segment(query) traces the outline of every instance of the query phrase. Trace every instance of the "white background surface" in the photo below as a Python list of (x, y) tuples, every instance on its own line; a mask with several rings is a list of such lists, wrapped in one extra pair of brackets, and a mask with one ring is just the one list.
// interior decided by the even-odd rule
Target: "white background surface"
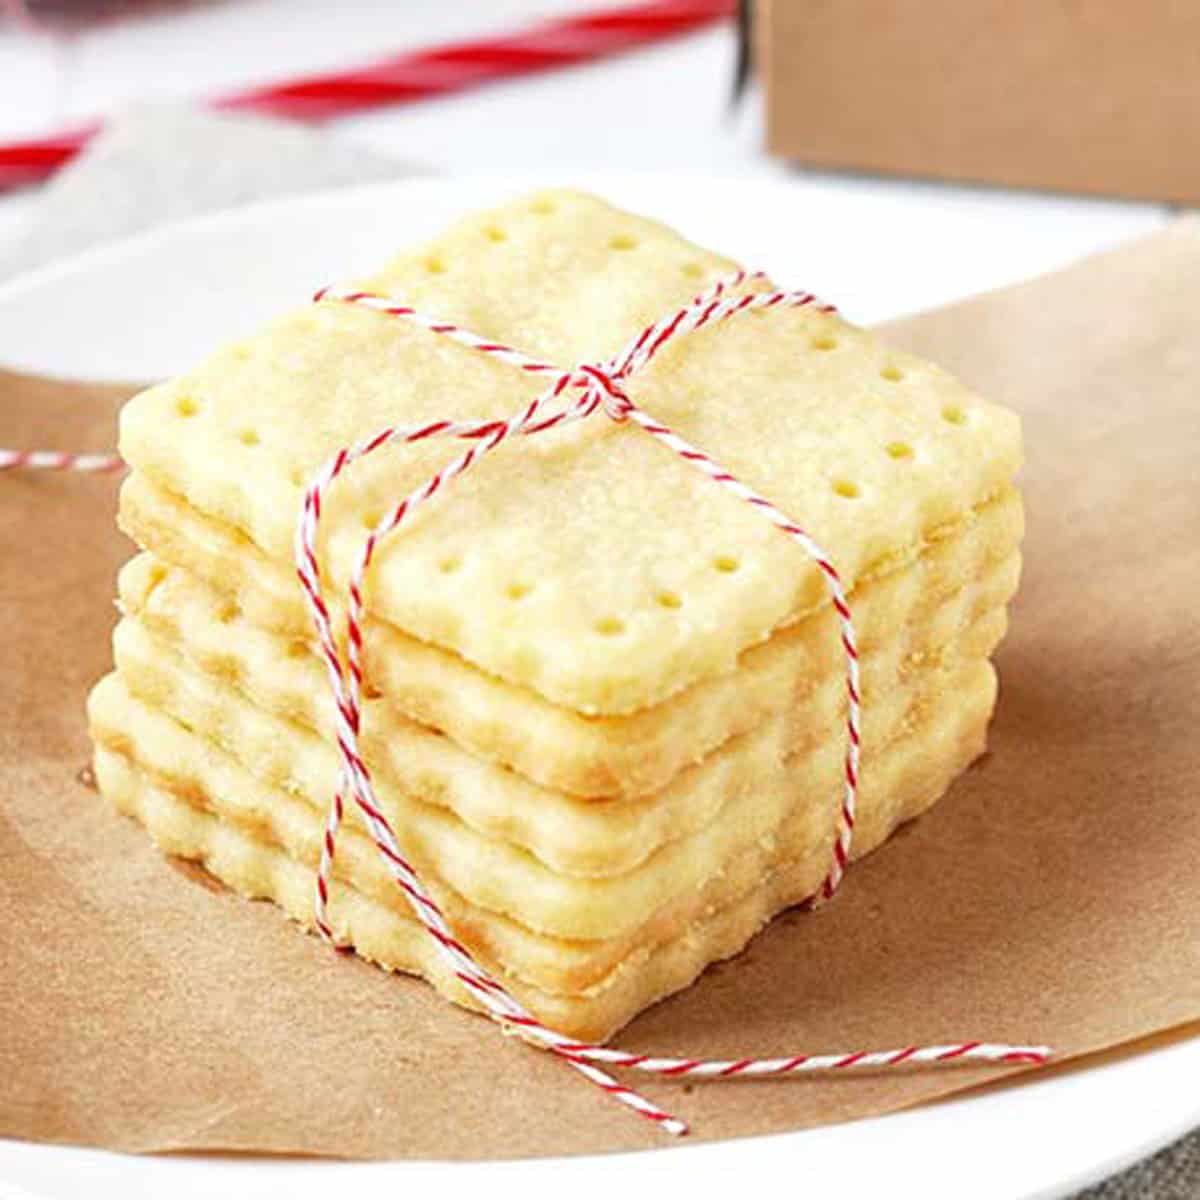
[[(684, 227), (774, 271), (782, 281), (825, 292), (859, 320), (874, 320), (1012, 280), (1142, 232), (1167, 218), (1154, 206), (800, 172), (761, 158), (755, 103), (731, 118), (727, 104), (734, 40), (727, 30), (714, 30), (624, 58), (337, 123), (337, 134), (446, 170), (531, 168), (556, 181), (576, 181), (595, 168), (654, 167), (672, 172), (675, 184), (630, 180), (611, 186), (678, 221), (684, 175), (735, 175), (754, 189), (695, 178)], [(486, 1186), (493, 1195), (596, 1195), (623, 1186), (690, 1186), (704, 1194), (772, 1183), (842, 1195), (884, 1194), (1013, 1198), (1060, 1194), (1142, 1155), (1200, 1119), (1194, 1083), (1200, 1066), (1196, 1041), (1130, 1061), (891, 1118), (790, 1137), (580, 1164), (509, 1164), (476, 1169), (128, 1159), (95, 1153), (0, 1143), (0, 1197), (15, 1186), (41, 1197), (97, 1196), (315, 1196), (352, 1188), (357, 1198)], [(0, 29), (0, 138), (33, 135), (66, 121), (112, 110), (134, 98), (190, 96), (352, 61), (457, 35), (511, 28), (522, 19), (585, 6), (568, 0), (248, 0), (104, 28), (63, 41)], [(217, 307), (229, 259), (254, 244), (277, 268), (261, 274), (232, 318), (241, 324), (378, 251), (379, 203), (359, 196), (342, 212), (349, 238), (330, 237), (326, 201), (300, 203), (287, 223), (267, 222), (275, 241), (264, 248), (264, 229), (205, 223), (173, 246), (192, 244), (191, 278), (181, 278), (171, 323), (130, 338), (130, 319), (88, 338), (48, 336), (110, 311), (113, 253), (100, 252), (83, 271), (51, 270), (28, 288), (0, 293), (0, 363), (57, 372), (136, 377), (172, 369), (225, 329), (230, 313)], [(154, 239), (119, 256), (131, 279), (154, 273), (161, 298), (163, 241)], [(0, 239), (16, 237), (37, 193), (0, 196)], [(418, 205), (410, 216), (418, 226), (430, 207)]]

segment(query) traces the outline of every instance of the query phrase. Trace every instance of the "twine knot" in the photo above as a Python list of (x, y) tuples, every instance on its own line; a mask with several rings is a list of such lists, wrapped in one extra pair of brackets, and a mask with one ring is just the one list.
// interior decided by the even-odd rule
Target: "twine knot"
[[(671, 343), (750, 311), (810, 307), (825, 314), (837, 311), (808, 292), (774, 290), (762, 274), (737, 271), (645, 328), (614, 358), (564, 369), (384, 295), (323, 289), (314, 299), (346, 304), (403, 320), (545, 382), (544, 390), (505, 420), (435, 419), (420, 425), (389, 427), (333, 456), (310, 482), (295, 531), (296, 571), (307, 596), (335, 699), (335, 738), (343, 766), (328, 810), (317, 880), (314, 921), (325, 938), (337, 945), (327, 909), (335, 843), (347, 799), (356, 804), (389, 871), (450, 969), (479, 1005), (497, 1021), (562, 1059), (603, 1091), (675, 1135), (686, 1131), (686, 1124), (610, 1076), (604, 1068), (622, 1067), (669, 1077), (760, 1077), (967, 1060), (991, 1062), (1045, 1061), (1048, 1049), (967, 1042), (884, 1051), (762, 1059), (704, 1060), (656, 1057), (580, 1042), (540, 1022), (459, 940), (442, 910), (408, 860), (374, 794), (371, 772), (358, 746), (364, 678), (365, 577), (378, 544), (484, 457), (512, 438), (535, 436), (603, 412), (616, 423), (630, 423), (764, 518), (803, 550), (821, 572), (839, 623), (846, 670), (846, 744), (843, 791), (827, 875), (816, 899), (831, 898), (848, 864), (855, 820), (861, 740), (859, 653), (847, 596), (836, 568), (821, 546), (792, 518), (629, 398), (622, 386)], [(431, 438), (460, 439), (467, 447), (420, 486), (409, 492), (369, 533), (347, 588), (345, 652), (341, 648), (326, 599), (316, 541), (324, 491), (353, 463), (389, 443), (418, 443)], [(756, 283), (770, 290), (742, 288)]]
[[(836, 312), (807, 292), (763, 290), (736, 292), (744, 283), (768, 283), (761, 274), (737, 271), (645, 329), (618, 355), (602, 364), (583, 364), (567, 371), (390, 298), (369, 293), (321, 289), (313, 299), (348, 304), (407, 321), (549, 383), (543, 392), (505, 420), (436, 419), (416, 426), (386, 428), (333, 456), (315, 475), (306, 492), (295, 530), (296, 571), (306, 594), (335, 699), (335, 739), (343, 766), (328, 810), (317, 879), (314, 921), (324, 937), (337, 946), (328, 911), (335, 842), (347, 799), (356, 803), (388, 870), (455, 977), (493, 1018), (560, 1058), (611, 1097), (676, 1135), (687, 1131), (685, 1123), (610, 1076), (604, 1068), (626, 1068), (663, 1077), (749, 1078), (976, 1061), (1004, 1064), (1043, 1063), (1051, 1053), (1048, 1047), (999, 1045), (973, 1041), (881, 1051), (730, 1060), (657, 1057), (581, 1042), (543, 1024), (485, 969), (459, 939), (405, 855), (375, 797), (370, 770), (358, 747), (364, 685), (364, 578), (380, 540), (405, 523), (413, 512), (511, 437), (533, 436), (602, 411), (616, 423), (629, 422), (735, 498), (751, 507), (806, 553), (823, 575), (839, 623), (846, 662), (846, 732), (845, 781), (830, 865), (819, 895), (827, 899), (836, 890), (848, 861), (855, 819), (860, 746), (859, 655), (848, 601), (837, 570), (820, 546), (796, 522), (698, 448), (633, 403), (620, 386), (674, 340), (749, 311), (813, 306), (818, 312)], [(348, 587), (346, 651), (335, 634), (316, 548), (323, 493), (353, 463), (388, 444), (422, 442), (431, 438), (462, 439), (468, 448), (400, 501), (368, 534)], [(0, 449), (0, 469), (111, 470), (122, 465), (117, 455), (80, 455)], [(555, 407), (570, 390), (577, 393), (575, 401)]]
[(625, 422), (634, 406), (632, 402), (617, 382), (617, 378), (626, 373), (591, 364), (583, 364), (572, 374), (585, 376), (588, 381), (586, 385), (588, 392), (610, 419), (617, 423)]

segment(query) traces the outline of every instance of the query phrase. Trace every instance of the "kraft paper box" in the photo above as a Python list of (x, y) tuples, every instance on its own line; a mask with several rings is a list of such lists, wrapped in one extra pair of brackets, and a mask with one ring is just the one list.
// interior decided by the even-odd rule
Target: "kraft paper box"
[(767, 142), (770, 153), (803, 163), (1184, 203), (1200, 202), (1200, 58), (1200, 5), (1157, 0), (1137, 4), (1043, 3), (1039, 0), (931, 0), (915, 5), (886, 0), (759, 0), (754, 9), (758, 71), (765, 85)]

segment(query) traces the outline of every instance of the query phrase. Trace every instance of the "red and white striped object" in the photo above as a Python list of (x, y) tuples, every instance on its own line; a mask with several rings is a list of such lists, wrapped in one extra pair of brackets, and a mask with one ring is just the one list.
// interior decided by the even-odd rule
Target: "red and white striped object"
[[(361, 306), (410, 322), (548, 381), (547, 387), (523, 409), (506, 420), (430, 422), (420, 426), (390, 427), (334, 455), (317, 473), (306, 492), (293, 540), (297, 571), (307, 597), (335, 698), (335, 739), (343, 766), (327, 815), (315, 897), (315, 923), (326, 940), (335, 941), (328, 917), (329, 879), (346, 798), (352, 796), (394, 881), (457, 978), (494, 1018), (565, 1061), (608, 1094), (675, 1135), (686, 1133), (686, 1124), (610, 1076), (604, 1068), (628, 1068), (664, 1077), (755, 1078), (906, 1066), (932, 1066), (970, 1061), (1006, 1065), (1045, 1063), (1051, 1049), (968, 1041), (876, 1051), (717, 1060), (651, 1056), (578, 1041), (542, 1024), (476, 961), (459, 939), (405, 855), (375, 798), (370, 771), (359, 749), (363, 679), (364, 581), (380, 541), (492, 450), (513, 436), (531, 436), (602, 413), (615, 422), (631, 422), (741, 501), (749, 504), (804, 550), (821, 571), (839, 620), (846, 665), (847, 696), (845, 782), (827, 876), (811, 903), (830, 898), (842, 880), (852, 842), (857, 792), (861, 721), (858, 654), (852, 616), (838, 571), (820, 546), (791, 518), (630, 400), (622, 386), (674, 339), (756, 309), (812, 307), (823, 312), (836, 311), (806, 291), (737, 292), (745, 283), (765, 280), (760, 273), (737, 272), (642, 331), (622, 352), (605, 362), (563, 369), (452, 324), (434, 319), (385, 296), (323, 289), (313, 299)], [(370, 530), (349, 585), (346, 657), (339, 653), (315, 548), (324, 492), (355, 462), (387, 444), (413, 443), (437, 437), (463, 439), (469, 447), (429, 480), (406, 496)], [(0, 469), (107, 471), (123, 466), (117, 455), (82, 455), (0, 449)]]
[[(734, 0), (647, 0), (641, 3), (543, 21), (519, 31), (393, 55), (374, 64), (239, 91), (208, 101), (216, 109), (265, 113), (305, 121), (325, 120), (376, 106), (402, 104), (471, 88), (508, 77), (550, 70), (617, 53), (695, 30), (734, 15)], [(42, 179), (71, 159), (101, 128), (97, 121), (48, 136), (0, 146), (0, 189), (25, 185)]]
[(97, 454), (51, 451), (25, 451), (0, 448), (0, 472), (11, 470), (45, 470), (87, 473), (109, 473), (124, 469), (125, 463), (118, 454), (102, 453)]
[[(642, 331), (626, 349), (608, 361), (562, 369), (376, 294), (322, 290), (314, 299), (354, 304), (406, 320), (550, 382), (533, 401), (505, 421), (434, 421), (420, 426), (390, 427), (338, 453), (323, 466), (307, 489), (295, 533), (296, 568), (308, 601), (335, 697), (335, 738), (342, 762), (339, 781), (328, 811), (317, 884), (315, 922), (325, 938), (335, 940), (328, 919), (329, 880), (345, 799), (354, 798), (391, 875), (457, 978), (493, 1018), (565, 1060), (608, 1094), (675, 1134), (686, 1133), (686, 1124), (612, 1078), (602, 1067), (625, 1067), (667, 1077), (772, 1077), (824, 1071), (970, 1061), (1012, 1064), (1045, 1062), (1051, 1052), (1046, 1047), (1000, 1045), (969, 1041), (946, 1045), (763, 1059), (703, 1060), (656, 1057), (580, 1042), (543, 1025), (479, 964), (457, 937), (401, 848), (376, 799), (369, 767), (359, 751), (364, 652), (364, 581), (380, 541), (487, 454), (512, 437), (530, 436), (602, 413), (615, 422), (630, 422), (762, 515), (805, 551), (822, 573), (840, 624), (845, 655), (847, 700), (845, 782), (829, 868), (816, 900), (831, 898), (843, 877), (853, 836), (860, 747), (859, 663), (852, 616), (838, 571), (820, 546), (794, 520), (631, 401), (622, 386), (674, 339), (753, 310), (812, 306), (825, 313), (835, 311), (806, 292), (736, 292), (744, 283), (764, 277), (739, 272)], [(348, 587), (346, 656), (339, 652), (315, 546), (325, 491), (355, 462), (387, 444), (412, 443), (438, 437), (466, 440), (468, 448), (420, 487), (407, 494), (369, 533)]]

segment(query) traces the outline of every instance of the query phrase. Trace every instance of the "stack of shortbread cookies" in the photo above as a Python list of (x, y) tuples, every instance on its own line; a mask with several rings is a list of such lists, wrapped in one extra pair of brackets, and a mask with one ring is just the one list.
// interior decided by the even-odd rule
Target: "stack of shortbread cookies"
[[(816, 893), (829, 867), (842, 792), (845, 700), (844, 654), (821, 574), (797, 545), (639, 429), (598, 418), (501, 447), (382, 545), (367, 581), (365, 755), (398, 840), (471, 952), (539, 1018), (568, 1035), (602, 1040), (654, 1001), (691, 983), (707, 964), (736, 953), (773, 914)], [(144, 824), (164, 851), (197, 860), (240, 893), (272, 900), (309, 925), (325, 809), (338, 777), (331, 691), (293, 564), (292, 534), (306, 484), (329, 455), (386, 426), (439, 418), (508, 417), (540, 390), (537, 379), (414, 325), (358, 306), (326, 302), (298, 311), (130, 402), (122, 414), (121, 450), (133, 469), (121, 495), (121, 525), (144, 550), (121, 571), (115, 666), (89, 700), (97, 779), (107, 798)], [(631, 397), (800, 521), (831, 555), (849, 589), (862, 654), (864, 733), (855, 856), (931, 805), (982, 749), (997, 690), (991, 663), (1019, 577), (1022, 507), (1011, 479), (1021, 457), (1018, 421), (929, 364), (889, 349), (840, 319), (808, 308), (748, 315), (676, 340), (629, 384)], [(545, 192), (466, 221), (361, 285), (566, 367), (609, 357), (641, 330), (733, 268), (662, 227), (575, 192)], [(417, 923), (352, 809), (335, 857), (330, 916), (337, 935), (380, 965), (423, 975), (455, 1002), (472, 1003)], [(373, 524), (459, 450), (446, 442), (389, 447), (356, 465), (328, 491), (319, 552), (339, 595)]]

